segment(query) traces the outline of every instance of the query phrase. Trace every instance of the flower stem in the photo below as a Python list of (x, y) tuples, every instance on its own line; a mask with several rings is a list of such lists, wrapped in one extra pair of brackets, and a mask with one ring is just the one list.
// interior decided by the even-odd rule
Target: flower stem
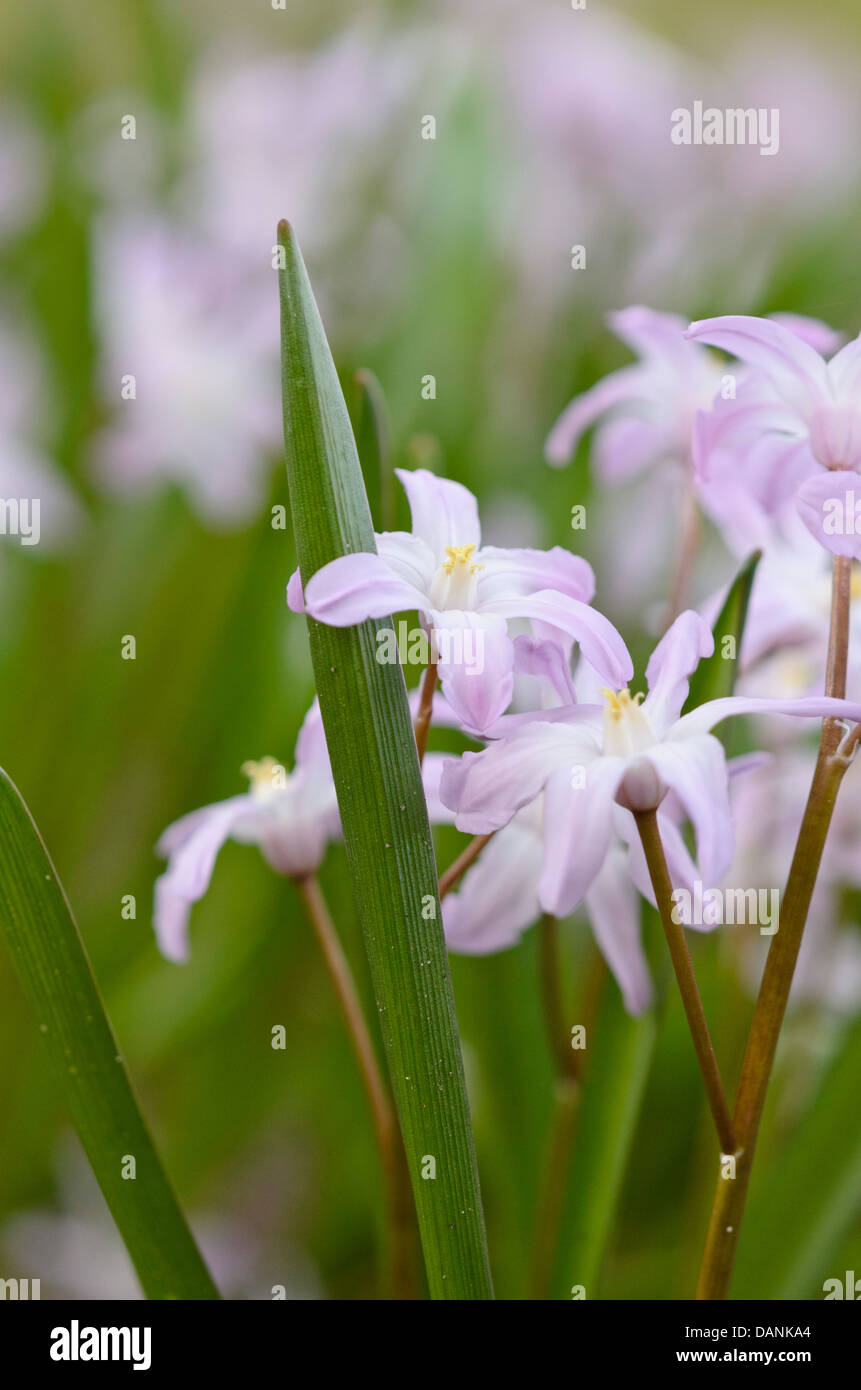
[(442, 874), (439, 880), (439, 894), (441, 900), (456, 886), (467, 870), (478, 857), (495, 832), (487, 834), (478, 835), (473, 838), (463, 851)]
[(682, 536), (672, 581), (668, 605), (668, 616), (666, 627), (669, 628), (685, 606), (686, 598), (697, 551), (699, 547), (701, 528), (697, 498), (693, 488), (689, 487), (686, 491), (683, 503), (683, 513), (681, 522)]
[(358, 1066), (371, 1114), (385, 1187), (387, 1222), (387, 1261), (390, 1296), (397, 1299), (417, 1297), (415, 1230), (410, 1186), (401, 1138), (389, 1092), (379, 1067), (375, 1049), (366, 1024), (355, 983), (318, 880), (314, 874), (293, 880), (317, 938)]
[(728, 1106), (682, 926), (673, 919), (673, 889), (661, 839), (656, 810), (634, 812), (673, 965), (721, 1148), (722, 1154), (735, 1154), (736, 1145)]
[[(721, 1300), (728, 1293), (758, 1134), (780, 1033), (802, 937), (839, 786), (857, 742), (857, 727), (841, 746), (843, 731), (840, 721), (824, 719), (818, 756), (781, 907), (780, 929), (772, 938), (743, 1058), (733, 1118), (740, 1151), (734, 1177), (719, 1175), (697, 1290), (698, 1300)], [(826, 672), (826, 695), (845, 698), (848, 652), (851, 560), (836, 555), (833, 564), (831, 621)]]
[(433, 699), (437, 683), (437, 662), (429, 661), (424, 674), (421, 688), (419, 705), (414, 726), (415, 736), (420, 766), (424, 760), (432, 714)]

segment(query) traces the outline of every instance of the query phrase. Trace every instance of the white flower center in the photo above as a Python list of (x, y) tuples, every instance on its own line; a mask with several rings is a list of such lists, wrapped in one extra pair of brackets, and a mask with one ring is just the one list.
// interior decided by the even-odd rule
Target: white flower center
[(616, 693), (608, 689), (601, 690), (605, 700), (603, 715), (603, 752), (609, 756), (628, 757), (644, 751), (656, 742), (654, 733), (640, 704), (643, 698), (642, 692), (632, 697), (629, 690), (626, 688)]
[(445, 553), (447, 558), (438, 568), (431, 585), (431, 599), (434, 607), (441, 609), (473, 610), (475, 606), (477, 583), (477, 576), (484, 567), (471, 561), (476, 549), (475, 543), (465, 546), (446, 546)]

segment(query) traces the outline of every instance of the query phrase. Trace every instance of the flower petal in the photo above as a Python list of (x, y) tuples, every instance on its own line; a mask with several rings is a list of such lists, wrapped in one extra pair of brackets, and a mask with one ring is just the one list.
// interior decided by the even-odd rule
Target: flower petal
[(796, 494), (796, 507), (804, 524), (817, 541), (833, 554), (861, 558), (861, 477), (853, 471), (823, 471), (803, 483)]
[(427, 545), (436, 563), (440, 563), (447, 546), (480, 546), (480, 526), (476, 499), (472, 493), (460, 483), (440, 477), (425, 469), (410, 470), (396, 469), (396, 473), (407, 495), (411, 512), (413, 535)]
[(498, 833), (486, 846), (476, 862), (466, 873), (458, 891), (447, 895), (442, 904), (444, 930), (449, 950), (468, 955), (486, 954), (506, 949), (516, 944), (523, 932), (537, 920), (541, 913), (537, 887), (542, 858), (542, 838), (531, 827), (523, 826), (515, 819)]
[(779, 714), (797, 717), (841, 719), (850, 722), (861, 722), (861, 704), (850, 701), (823, 696), (784, 699), (738, 696), (729, 696), (707, 702), (686, 714), (672, 727), (667, 736), (671, 741), (686, 744), (688, 740), (708, 731), (727, 718), (737, 715)]
[(550, 776), (565, 767), (570, 780), (572, 767), (588, 763), (598, 755), (598, 737), (588, 728), (559, 723), (534, 722), (520, 728), (511, 736), (478, 753), (467, 753), (446, 763), (440, 785), (440, 795), (444, 804), (455, 810), (457, 828), (473, 834), (486, 834), (505, 826), (519, 809), (535, 799)]
[(717, 883), (731, 862), (734, 845), (734, 832), (728, 793), (728, 773), (725, 752), (719, 741), (708, 733), (679, 742), (664, 742), (652, 746), (646, 755), (662, 779), (676, 794), (693, 824), (697, 845), (697, 858), (704, 880)]
[(465, 611), (448, 609), (431, 611), (434, 645), (443, 693), (450, 708), (466, 729), (479, 733), (486, 731), (506, 710), (512, 699), (514, 651), (504, 618)]
[(650, 401), (649, 376), (641, 366), (628, 366), (608, 375), (590, 389), (575, 398), (562, 413), (552, 428), (545, 445), (545, 457), (553, 466), (563, 466), (569, 462), (583, 433), (607, 411), (623, 403), (640, 403)]
[(626, 1010), (635, 1017), (651, 1005), (653, 995), (651, 979), (641, 939), (639, 901), (636, 891), (627, 874), (623, 851), (615, 845), (609, 851), (585, 898), (585, 906), (597, 943), (621, 990)]
[(571, 766), (555, 772), (546, 784), (544, 807), (544, 857), (539, 889), (539, 896), (544, 910), (565, 917), (578, 906), (591, 886), (603, 863), (613, 837), (615, 796), (625, 771), (625, 760), (620, 758), (598, 757), (585, 767), (585, 778), (573, 777)]
[(585, 658), (613, 688), (623, 688), (633, 676), (633, 663), (624, 642), (615, 627), (597, 610), (575, 599), (547, 590), (523, 596), (498, 597), (482, 606), (482, 612), (492, 612), (507, 617), (524, 617), (539, 621), (574, 638), (579, 644)]
[(781, 396), (807, 419), (816, 405), (831, 400), (826, 365), (821, 356), (803, 340), (780, 323), (752, 316), (730, 315), (692, 322), (685, 336), (700, 341), (728, 352), (761, 371), (772, 381)]
[(483, 569), (478, 578), (478, 607), (498, 596), (505, 597), (545, 590), (552, 590), (583, 602), (589, 602), (594, 595), (595, 583), (594, 572), (588, 562), (563, 547), (557, 546), (545, 551), (533, 549), (507, 549), (485, 546), (476, 558)]
[(677, 720), (689, 691), (689, 678), (698, 665), (701, 658), (711, 655), (714, 649), (714, 639), (711, 630), (701, 616), (693, 610), (687, 610), (678, 616), (654, 649), (647, 665), (646, 676), (649, 689), (643, 708), (657, 737), (661, 738), (668, 727)]
[(429, 590), (437, 567), (436, 559), (425, 542), (408, 532), (385, 532), (376, 535), (377, 552), (385, 561), (394, 576), (425, 594)]
[(218, 853), (238, 821), (254, 808), (254, 799), (248, 794), (242, 794), (193, 812), (171, 825), (158, 842), (157, 853), (170, 856), (168, 868), (157, 880), (155, 890), (154, 927), (159, 948), (166, 959), (183, 962), (188, 956), (187, 927), (190, 905), (204, 895), (209, 884)]
[(384, 617), (403, 610), (423, 610), (427, 603), (425, 594), (395, 575), (383, 557), (370, 551), (340, 556), (316, 572), (305, 586), (305, 606), (307, 613), (316, 620), (337, 627), (353, 626), (369, 618)]

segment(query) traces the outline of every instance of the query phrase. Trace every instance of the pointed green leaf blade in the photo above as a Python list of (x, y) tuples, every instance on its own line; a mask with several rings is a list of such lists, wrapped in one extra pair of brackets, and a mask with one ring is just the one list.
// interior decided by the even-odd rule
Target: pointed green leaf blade
[[(47, 1046), (51, 1065), (89, 1160), (148, 1299), (213, 1299), (219, 1296), (195, 1244), (158, 1157), (136, 1101), (68, 902), (32, 817), (12, 781), (0, 769), (0, 926), (24, 991), (32, 1007)], [(135, 1177), (126, 1177), (129, 1156), (135, 1160)]]
[[(749, 557), (736, 576), (713, 627), (715, 646), (713, 654), (700, 662), (691, 680), (689, 695), (684, 707), (685, 713), (708, 701), (731, 695), (734, 688), (750, 596), (761, 554), (757, 550)], [(731, 655), (727, 654), (726, 639), (731, 639), (733, 646)]]
[[(377, 633), (391, 629), (390, 621), (368, 621), (352, 628), (332, 629), (308, 620), (311, 655), (338, 796), (345, 841), (415, 1199), (430, 1293), (434, 1299), (484, 1299), (493, 1297), (467, 1096), (437, 891), (437, 872), (403, 676), (399, 665), (377, 662)], [(282, 323), (282, 371), (288, 480), (300, 571), (305, 580), (338, 555), (375, 549), (367, 498), (346, 406), (299, 248), (291, 229), (283, 222), (277, 232), (285, 263), (279, 274)]]

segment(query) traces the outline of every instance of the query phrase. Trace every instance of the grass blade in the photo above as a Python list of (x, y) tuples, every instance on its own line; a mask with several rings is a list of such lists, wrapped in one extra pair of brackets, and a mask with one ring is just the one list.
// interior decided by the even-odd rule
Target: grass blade
[[(91, 1166), (149, 1299), (214, 1299), (218, 1296), (160, 1162), (134, 1096), (82, 942), (54, 867), (24, 801), (7, 775), (0, 770), (0, 925), (21, 983), (44, 1036), (52, 1066)], [(122, 1176), (130, 1171), (129, 1157), (135, 1161), (135, 1177)]]
[[(345, 840), (415, 1198), (431, 1297), (438, 1299), (486, 1299), (492, 1294), (472, 1132), (437, 890), (437, 872), (403, 676), (399, 665), (378, 663), (376, 633), (391, 626), (388, 619), (339, 630), (308, 622), (312, 660), (337, 790)], [(373, 531), (356, 448), (345, 403), (299, 248), (291, 229), (282, 222), (277, 233), (284, 255), (280, 276), (285, 439), (289, 488), (300, 570), (305, 581), (322, 566), (341, 554), (374, 550)]]

